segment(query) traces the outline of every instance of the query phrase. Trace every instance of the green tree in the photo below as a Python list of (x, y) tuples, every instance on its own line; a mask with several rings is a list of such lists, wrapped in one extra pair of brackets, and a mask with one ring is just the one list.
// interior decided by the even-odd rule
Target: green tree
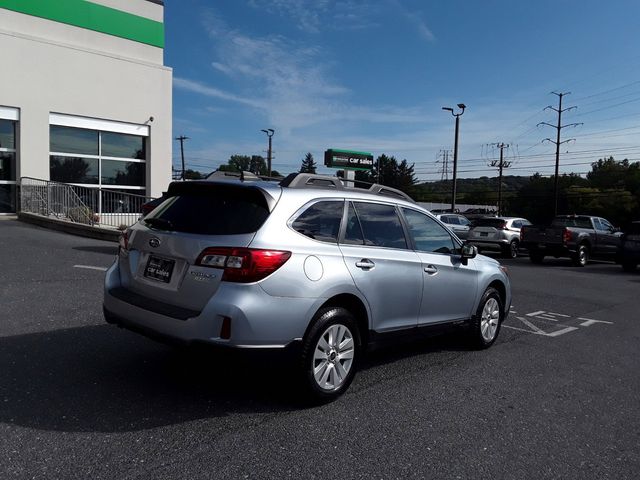
[(243, 155), (237, 155), (237, 154), (230, 157), (226, 165), (221, 165), (219, 168), (220, 171), (234, 171), (238, 172), (243, 171), (248, 171), (260, 175), (267, 175), (267, 166), (264, 157), (256, 155), (251, 156)]
[(385, 154), (381, 154), (377, 159), (375, 166), (371, 171), (356, 171), (356, 180), (372, 183), (378, 183), (410, 193), (417, 181), (414, 171), (414, 164), (409, 165), (407, 161), (403, 160), (399, 163), (393, 156), (389, 156)]
[(313, 156), (309, 151), (305, 156), (301, 163), (300, 173), (307, 173), (316, 174), (316, 164)]
[(205, 175), (198, 171), (196, 171), (191, 169), (187, 169), (186, 171), (185, 169), (185, 179), (193, 180), (197, 180), (205, 178)]

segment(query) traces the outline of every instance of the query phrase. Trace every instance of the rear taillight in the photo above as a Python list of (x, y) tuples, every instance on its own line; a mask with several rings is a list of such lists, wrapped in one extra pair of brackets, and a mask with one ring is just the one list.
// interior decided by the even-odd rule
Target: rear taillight
[(120, 255), (124, 255), (128, 254), (128, 250), (129, 234), (128, 230), (123, 230), (119, 238), (119, 242), (118, 253)]
[(505, 221), (506, 222), (502, 222), (497, 228), (497, 229), (502, 230), (506, 230), (507, 228), (507, 222)]
[(562, 235), (563, 243), (566, 244), (570, 242), (572, 237), (572, 234), (570, 230), (566, 228), (565, 228)]
[(213, 247), (205, 249), (196, 260), (196, 265), (207, 267), (225, 269), (221, 280), (230, 282), (247, 283), (255, 282), (265, 278), (283, 265), (291, 257), (291, 252), (287, 251), (224, 247)]

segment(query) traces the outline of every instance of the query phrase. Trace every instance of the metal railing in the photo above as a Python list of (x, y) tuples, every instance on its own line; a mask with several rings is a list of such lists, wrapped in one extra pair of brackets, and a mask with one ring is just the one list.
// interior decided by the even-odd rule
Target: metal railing
[(122, 229), (131, 225), (136, 222), (140, 215), (142, 205), (153, 199), (150, 197), (126, 193), (98, 187), (87, 187), (26, 177), (22, 177), (20, 183), (20, 208), (22, 212), (40, 215), (82, 224), (113, 229)]

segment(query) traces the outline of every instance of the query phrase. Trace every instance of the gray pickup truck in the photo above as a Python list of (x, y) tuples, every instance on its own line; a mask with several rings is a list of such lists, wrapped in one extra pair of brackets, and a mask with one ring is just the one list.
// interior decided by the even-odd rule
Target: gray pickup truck
[(543, 226), (537, 225), (523, 226), (520, 232), (520, 246), (528, 249), (530, 258), (533, 263), (542, 263), (545, 256), (562, 257), (569, 257), (575, 266), (585, 266), (591, 256), (614, 260), (621, 234), (610, 222), (603, 218), (583, 215), (562, 215), (554, 218), (550, 226)]

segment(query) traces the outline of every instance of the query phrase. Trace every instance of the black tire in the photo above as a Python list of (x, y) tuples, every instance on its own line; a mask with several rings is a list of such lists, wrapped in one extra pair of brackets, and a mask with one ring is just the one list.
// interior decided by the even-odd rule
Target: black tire
[(518, 240), (514, 239), (502, 250), (502, 254), (504, 258), (517, 258), (518, 254), (518, 250), (519, 244)]
[(542, 264), (544, 259), (544, 254), (543, 254), (537, 250), (533, 249), (531, 249), (529, 253), (529, 257), (531, 262), (535, 264)]
[[(472, 320), (468, 334), (471, 346), (476, 349), (485, 349), (491, 346), (498, 337), (502, 323), (504, 319), (504, 312), (503, 301), (498, 291), (494, 287), (490, 287), (484, 292), (475, 315)], [(487, 317), (487, 313), (491, 314)]]
[(575, 254), (571, 257), (573, 265), (579, 267), (583, 267), (587, 265), (589, 258), (589, 247), (585, 244), (580, 244)]
[[(299, 371), (303, 392), (307, 400), (316, 402), (326, 402), (334, 400), (347, 390), (355, 375), (359, 358), (361, 353), (361, 336), (356, 320), (348, 310), (340, 307), (331, 307), (320, 310), (316, 315), (310, 328), (303, 341), (300, 367)], [(341, 359), (341, 354), (338, 345), (329, 345), (326, 359), (313, 358), (316, 350), (321, 347), (321, 337), (327, 343), (327, 339), (330, 338), (329, 331), (336, 332), (336, 327), (346, 328), (345, 340), (349, 335), (353, 343), (352, 359)], [(325, 369), (318, 372), (321, 376), (327, 373), (327, 378), (324, 383), (316, 379), (315, 368), (321, 369), (324, 364)], [(342, 351), (345, 356), (350, 353), (346, 349)], [(345, 369), (347, 373), (343, 376)]]
[(635, 271), (637, 266), (637, 264), (632, 262), (623, 262), (622, 265), (623, 271), (628, 272), (630, 273)]

